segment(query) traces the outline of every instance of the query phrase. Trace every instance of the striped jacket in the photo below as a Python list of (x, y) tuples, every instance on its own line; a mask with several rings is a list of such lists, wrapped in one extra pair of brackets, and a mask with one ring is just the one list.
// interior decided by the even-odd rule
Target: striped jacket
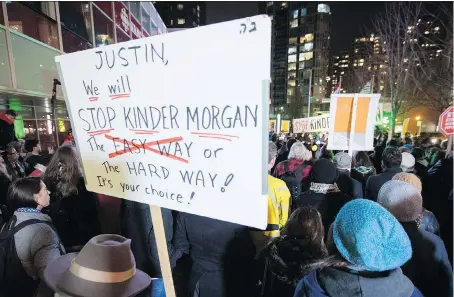
[(277, 237), (281, 234), (279, 230), (285, 225), (289, 215), (289, 208), (291, 199), (291, 195), (285, 183), (285, 182), (270, 175), (268, 175), (268, 223), (267, 230), (265, 233), (266, 236), (273, 237)]

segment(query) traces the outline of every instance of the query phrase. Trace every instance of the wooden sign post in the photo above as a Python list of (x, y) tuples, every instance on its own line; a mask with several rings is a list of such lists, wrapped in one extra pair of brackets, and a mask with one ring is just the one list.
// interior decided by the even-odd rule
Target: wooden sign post
[[(57, 67), (62, 85), (77, 147), (81, 157), (87, 189), (93, 192), (149, 204), (162, 273), (167, 297), (174, 297), (175, 293), (162, 216), (161, 207), (263, 229), (267, 223), (267, 201), (268, 115), (271, 45), (271, 19), (267, 16), (254, 17), (134, 40), (56, 57)], [(243, 156), (244, 146), (254, 150), (255, 154)], [(240, 165), (247, 161), (253, 171), (244, 171)], [(248, 179), (248, 188), (240, 181)]]

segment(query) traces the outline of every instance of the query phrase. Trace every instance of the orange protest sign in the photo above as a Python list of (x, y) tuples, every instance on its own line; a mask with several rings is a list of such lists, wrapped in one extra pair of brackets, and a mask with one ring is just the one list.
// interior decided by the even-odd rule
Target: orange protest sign
[[(335, 116), (334, 132), (349, 132), (351, 127), (352, 115), (353, 103), (354, 97), (349, 97), (339, 98), (337, 102), (336, 117)], [(370, 97), (359, 97), (358, 100), (356, 119), (355, 132), (358, 133), (365, 133), (366, 131), (369, 106), (370, 101)]]

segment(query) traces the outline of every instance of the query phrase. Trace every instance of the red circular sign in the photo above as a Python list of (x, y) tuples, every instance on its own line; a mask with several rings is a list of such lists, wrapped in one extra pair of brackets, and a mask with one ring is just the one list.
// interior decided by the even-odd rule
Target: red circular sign
[(439, 118), (439, 129), (445, 136), (449, 136), (454, 135), (454, 107), (452, 106), (451, 106), (442, 113)]

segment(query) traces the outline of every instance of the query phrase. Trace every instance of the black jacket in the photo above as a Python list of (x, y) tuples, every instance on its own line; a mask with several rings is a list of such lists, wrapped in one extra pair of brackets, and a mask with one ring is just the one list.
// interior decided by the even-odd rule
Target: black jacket
[(375, 176), (371, 176), (368, 180), (366, 185), (366, 189), (365, 198), (367, 198), (371, 200), (376, 202), (378, 197), (379, 192), (381, 188), (386, 182), (391, 180), (396, 174), (402, 172), (402, 170), (399, 166), (395, 168), (388, 168), (384, 170), (383, 171), (383, 172)]
[(0, 149), (4, 150), (9, 143), (18, 140), (15, 136), (14, 124), (10, 124), (5, 121), (6, 120), (0, 119)]
[[(133, 201), (122, 200), (120, 215), (121, 221), (121, 229), (122, 235), (131, 240), (131, 249), (134, 255), (136, 263), (136, 267), (154, 278), (160, 278), (162, 277), (156, 242), (149, 205)], [(173, 235), (173, 220), (172, 211), (168, 209), (162, 208), (161, 210), (164, 226), (165, 234), (167, 241), (167, 245), (171, 266), (175, 266), (174, 261), (174, 250), (171, 243)]]
[(50, 198), (51, 196), (50, 205), (42, 211), (50, 216), (56, 228), (61, 241), (65, 247), (83, 246), (93, 237), (101, 234), (101, 226), (98, 215), (99, 202), (96, 194), (88, 191), (85, 186), (83, 178), (81, 178), (77, 186), (78, 190), (76, 194), (61, 198), (56, 191), (54, 184), (46, 186), (51, 191)]
[(328, 232), (330, 226), (333, 222), (340, 209), (348, 202), (353, 198), (348, 196), (341, 192), (333, 192), (324, 194), (322, 193), (317, 193), (310, 190), (302, 193), (295, 202), (298, 207), (308, 206), (312, 206), (320, 212), (325, 230), (325, 232)]
[(407, 263), (402, 266), (403, 272), (415, 285), (422, 292), (425, 297), (449, 297), (453, 296), (453, 277), (451, 264), (450, 264), (445, 246), (439, 237), (429, 232), (419, 229), (415, 223), (402, 223), (403, 226), (411, 242), (413, 252), (412, 257)]
[(186, 213), (178, 213), (177, 224), (174, 240), (174, 246), (176, 250), (176, 259), (180, 258), (184, 254), (189, 254), (192, 260), (192, 270), (189, 277), (189, 291), (191, 296), (197, 285), (200, 297), (249, 297), (253, 295), (254, 285), (254, 271), (253, 262), (255, 255), (255, 247), (248, 227)]
[(337, 179), (336, 183), (341, 192), (353, 198), (364, 198), (362, 184), (358, 181), (350, 177), (350, 173), (344, 171), (338, 170), (339, 174), (338, 181)]

